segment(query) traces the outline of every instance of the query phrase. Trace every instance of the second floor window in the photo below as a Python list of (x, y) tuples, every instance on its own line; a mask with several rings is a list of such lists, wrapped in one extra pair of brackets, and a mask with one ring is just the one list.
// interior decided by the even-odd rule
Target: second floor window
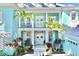
[(76, 11), (72, 11), (71, 14), (71, 20), (77, 20), (77, 12)]

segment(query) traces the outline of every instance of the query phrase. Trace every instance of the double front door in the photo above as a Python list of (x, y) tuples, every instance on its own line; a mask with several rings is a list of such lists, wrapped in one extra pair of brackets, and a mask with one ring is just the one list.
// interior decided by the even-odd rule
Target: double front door
[(36, 45), (43, 44), (44, 44), (44, 31), (35, 31), (35, 41)]

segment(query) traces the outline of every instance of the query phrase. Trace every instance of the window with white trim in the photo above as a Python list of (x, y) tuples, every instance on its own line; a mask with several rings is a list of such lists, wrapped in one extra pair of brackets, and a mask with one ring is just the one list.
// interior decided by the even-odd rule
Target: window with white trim
[(72, 11), (71, 14), (71, 20), (77, 20), (78, 13), (76, 11)]

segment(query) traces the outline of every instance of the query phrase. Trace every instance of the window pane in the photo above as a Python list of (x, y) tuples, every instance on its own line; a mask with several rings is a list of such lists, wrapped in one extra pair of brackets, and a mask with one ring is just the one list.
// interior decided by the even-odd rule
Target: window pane
[(76, 20), (76, 12), (73, 11), (71, 15), (71, 19), (74, 20)]

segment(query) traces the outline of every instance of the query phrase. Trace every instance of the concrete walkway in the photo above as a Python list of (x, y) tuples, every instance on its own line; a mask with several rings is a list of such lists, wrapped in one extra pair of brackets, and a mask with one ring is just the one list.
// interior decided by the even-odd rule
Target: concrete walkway
[(34, 55), (39, 56), (44, 52), (46, 51), (46, 47), (43, 45), (36, 45), (34, 49)]
[[(68, 56), (65, 54), (53, 54), (50, 56)], [(38, 55), (30, 54), (26, 54), (24, 55), (22, 56), (36, 56)]]
[[(46, 51), (46, 47), (43, 45), (36, 45), (34, 48), (34, 54), (26, 54), (22, 56), (41, 56), (42, 53)], [(52, 54), (52, 56), (66, 56), (66, 54)]]

